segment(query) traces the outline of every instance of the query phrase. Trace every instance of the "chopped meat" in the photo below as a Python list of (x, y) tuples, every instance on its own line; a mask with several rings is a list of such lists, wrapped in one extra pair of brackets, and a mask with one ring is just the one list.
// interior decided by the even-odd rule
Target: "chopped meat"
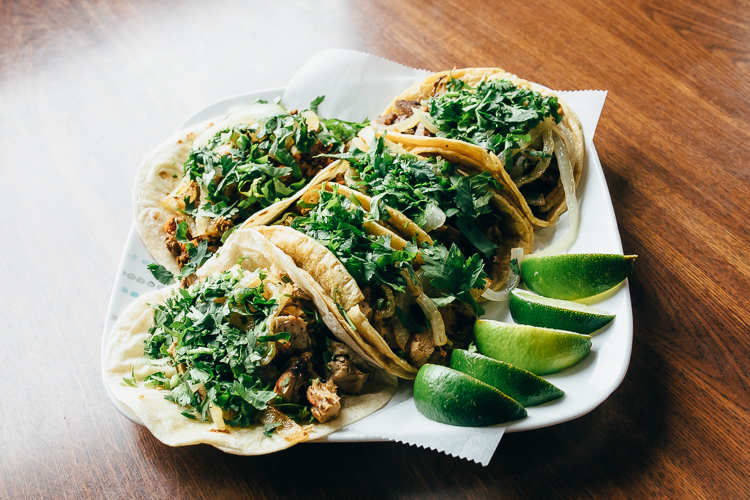
[(299, 403), (302, 394), (306, 386), (307, 376), (309, 372), (309, 364), (311, 357), (311, 353), (305, 353), (300, 356), (292, 358), (289, 368), (279, 377), (275, 386), (274, 391), (282, 397), (282, 401), (286, 403)]
[(476, 320), (476, 316), (470, 306), (460, 301), (454, 301), (449, 304), (439, 309), (439, 311), (444, 321), (446, 334), (454, 344), (454, 347), (463, 348), (470, 342), (473, 336), (473, 331)]
[(341, 408), (340, 398), (336, 393), (336, 385), (331, 379), (323, 385), (319, 380), (315, 380), (310, 386), (307, 391), (307, 398), (311, 405), (311, 413), (319, 422), (323, 423), (337, 417)]
[(417, 136), (431, 137), (432, 133), (426, 129), (422, 123), (420, 122), (417, 126), (414, 135)]
[(292, 297), (295, 298), (305, 300), (312, 300), (312, 298), (303, 290), (297, 285), (293, 283), (293, 288)]
[(208, 240), (208, 249), (214, 253), (221, 245), (221, 239), (225, 232), (232, 228), (234, 224), (229, 220), (222, 217), (219, 217), (212, 219), (208, 226), (204, 235), (199, 237)]
[[(189, 255), (185, 245), (177, 241), (175, 237), (177, 226), (182, 220), (176, 217), (172, 217), (164, 224), (163, 228), (166, 234), (165, 239), (165, 245), (170, 252), (175, 258), (180, 269), (189, 261)], [(188, 227), (187, 236), (189, 238), (190, 231)]]
[[(191, 232), (189, 225), (185, 235), (187, 240), (191, 241), (196, 247), (203, 240), (207, 240), (207, 251), (215, 253), (222, 244), (221, 239), (224, 233), (233, 226), (232, 222), (222, 217), (219, 217), (211, 220), (204, 235), (194, 237)], [(164, 224), (163, 228), (166, 234), (165, 239), (165, 245), (170, 252), (175, 258), (180, 269), (189, 262), (190, 258), (186, 245), (177, 241), (176, 236), (177, 226), (182, 222), (184, 222), (182, 218), (176, 217), (172, 217)]]
[(182, 279), (180, 283), (180, 288), (186, 289), (198, 281), (198, 279), (195, 273), (194, 273), (182, 278)]
[(328, 344), (328, 350), (335, 356), (347, 356), (357, 367), (365, 369), (366, 365), (364, 359), (358, 354), (350, 347), (344, 343), (330, 340)]
[(389, 113), (391, 114), (379, 116), (376, 120), (376, 123), (388, 126), (394, 124), (398, 118), (398, 115), (395, 113)]
[(327, 378), (335, 383), (342, 392), (349, 394), (359, 394), (369, 375), (362, 372), (350, 360), (343, 356), (337, 356), (325, 365), (325, 373)]
[(307, 325), (304, 319), (296, 316), (286, 315), (278, 316), (273, 319), (271, 330), (273, 334), (284, 332), (290, 333), (290, 337), (289, 342), (293, 350), (303, 351), (309, 348), (311, 341), (307, 331)]
[(387, 324), (387, 319), (381, 318), (375, 318), (373, 324), (373, 325), (383, 338), (391, 349), (395, 351), (400, 348), (397, 343), (396, 337), (392, 328)]
[(405, 350), (407, 357), (407, 359), (413, 366), (420, 367), (425, 364), (432, 354), (435, 348), (434, 337), (431, 331), (425, 331), (425, 332), (413, 334), (405, 346)]
[(368, 320), (372, 320), (373, 311), (369, 304), (365, 301), (361, 301), (358, 305), (362, 313)]
[(449, 353), (440, 346), (438, 346), (430, 357), (427, 362), (431, 364), (437, 364), (445, 366), (450, 366), (450, 358)]
[(388, 115), (381, 116), (376, 119), (377, 124), (390, 125), (400, 122), (413, 115), (412, 107), (420, 107), (420, 103), (418, 101), (398, 100), (394, 104), (395, 110), (396, 111)]
[(332, 163), (336, 159), (328, 157), (322, 157), (318, 156), (330, 153), (331, 146), (318, 141), (314, 143), (307, 153), (298, 153), (293, 155), (299, 166), (303, 177), (310, 179), (315, 176), (318, 172)]

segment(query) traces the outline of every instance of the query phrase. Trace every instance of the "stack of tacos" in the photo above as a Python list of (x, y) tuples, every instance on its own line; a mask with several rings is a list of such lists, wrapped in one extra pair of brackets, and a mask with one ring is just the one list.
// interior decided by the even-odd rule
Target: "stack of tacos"
[[(315, 103), (302, 113), (260, 103), (221, 119), (182, 132), (149, 155), (139, 171), (134, 199), (139, 233), (157, 262), (151, 269), (164, 283), (175, 276), (182, 284), (150, 300), (159, 303), (185, 297), (210, 297), (217, 279), (241, 257), (245, 271), (264, 267), (267, 277), (281, 269), (280, 279), (260, 279), (260, 286), (280, 290), (286, 278), (310, 297), (327, 332), (318, 341), (278, 343), (294, 338), (299, 318), (253, 340), (267, 343), (251, 356), (263, 360), (273, 344), (281, 373), (315, 373), (315, 390), (331, 382), (352, 395), (338, 417), (329, 421), (311, 398), (304, 404), (317, 420), (314, 430), (300, 428), (312, 438), (378, 409), (393, 387), (366, 391), (360, 383), (367, 372), (372, 382), (381, 371), (411, 380), (424, 363), (446, 364), (451, 349), (466, 347), (473, 339), (473, 322), (484, 313), (483, 300), (502, 300), (517, 283), (510, 256), (531, 252), (535, 227), (549, 226), (573, 203), (583, 163), (582, 130), (573, 112), (555, 94), (497, 69), (468, 69), (436, 74), (402, 92), (371, 126), (318, 118)], [(268, 399), (242, 420), (222, 405), (226, 401), (195, 393), (181, 398), (198, 422), (189, 421), (154, 395), (136, 401), (130, 388), (118, 388), (115, 394), (136, 412), (160, 439), (172, 445), (206, 441), (237, 453), (265, 452), (290, 442), (272, 425), (293, 428), (292, 441), (303, 435), (286, 420), (300, 422), (300, 412), (273, 421), (265, 407), (282, 409), (288, 390), (275, 371), (265, 367), (254, 389)], [(150, 309), (140, 299), (119, 326), (109, 351), (111, 383), (128, 375), (127, 366), (143, 354), (144, 341), (152, 362), (160, 352), (182, 381), (181, 369), (184, 339), (163, 321), (166, 305)], [(210, 421), (226, 421), (253, 436), (234, 444), (196, 437), (186, 429)], [(159, 335), (178, 342), (175, 348), (154, 341)], [(324, 362), (309, 360), (302, 348), (311, 348), (310, 356), (325, 354)], [(311, 304), (283, 311), (304, 311), (308, 327)], [(230, 314), (228, 322), (242, 330)], [(275, 444), (265, 443), (263, 431)], [(321, 349), (321, 343), (340, 347)], [(211, 413), (219, 405), (225, 413)]]

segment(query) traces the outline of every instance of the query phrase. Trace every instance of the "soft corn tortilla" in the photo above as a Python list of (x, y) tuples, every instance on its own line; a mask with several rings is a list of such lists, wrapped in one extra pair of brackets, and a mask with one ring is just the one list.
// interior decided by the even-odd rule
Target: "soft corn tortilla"
[[(341, 325), (364, 352), (377, 361), (379, 365), (388, 372), (401, 378), (414, 379), (418, 370), (393, 353), (380, 334), (370, 324), (357, 305), (364, 297), (359, 286), (343, 264), (325, 247), (305, 234), (286, 226), (276, 225), (255, 228), (290, 257), (298, 267), (309, 273), (325, 292), (325, 299), (329, 310), (338, 317)], [(356, 331), (350, 326), (339, 309), (339, 306), (345, 311), (356, 327)]]
[[(130, 376), (133, 366), (137, 381), (142, 381), (145, 376), (156, 371), (164, 371), (169, 377), (175, 370), (165, 366), (156, 367), (137, 363), (144, 356), (143, 343), (149, 336), (148, 330), (153, 324), (153, 309), (147, 304), (162, 302), (176, 289), (175, 285), (140, 297), (130, 305), (117, 321), (110, 334), (105, 349), (105, 380), (112, 394), (120, 401), (132, 410), (157, 439), (170, 446), (180, 446), (203, 443), (210, 444), (226, 452), (242, 455), (260, 455), (284, 449), (295, 444), (274, 433), (270, 438), (264, 436), (262, 424), (241, 428), (227, 427), (228, 432), (217, 432), (213, 424), (189, 419), (181, 415), (183, 408), (164, 399), (165, 392), (143, 387), (142, 382), (136, 387), (123, 385), (123, 377)], [(291, 259), (253, 229), (236, 230), (230, 241), (198, 271), (199, 278), (228, 269), (241, 257), (247, 257), (252, 268), (270, 268), (274, 264), (289, 274), (291, 280), (311, 296), (325, 323), (336, 337), (343, 341), (375, 367), (380, 364), (357, 345), (341, 325), (341, 321), (329, 313), (325, 293), (309, 274), (295, 266)], [(394, 377), (375, 368), (361, 395), (355, 396), (341, 395), (342, 410), (337, 418), (324, 424), (317, 422), (307, 428), (309, 440), (320, 438), (373, 413), (386, 404), (394, 393), (397, 383)]]
[[(416, 147), (424, 151), (428, 150), (449, 158), (450, 153), (468, 158), (482, 165), (484, 169), (490, 171), (506, 188), (502, 196), (519, 209), (534, 227), (546, 227), (554, 223), (567, 208), (561, 182), (549, 193), (545, 195), (545, 202), (541, 218), (534, 215), (530, 207), (496, 155), (478, 146), (460, 140), (434, 137), (426, 137), (403, 134), (388, 130), (388, 138), (413, 152)], [(556, 94), (548, 89), (522, 79), (499, 68), (466, 68), (436, 73), (415, 84), (393, 100), (391, 104), (382, 112), (381, 117), (396, 112), (396, 100), (421, 101), (432, 97), (436, 82), (442, 78), (447, 79), (450, 75), (465, 82), (474, 87), (483, 79), (505, 79), (520, 87), (534, 90), (545, 96), (556, 96)], [(572, 134), (575, 150), (570, 152), (576, 186), (580, 180), (583, 166), (584, 144), (581, 124), (574, 112), (563, 99), (557, 96), (562, 109), (562, 121)]]
[[(490, 202), (493, 206), (496, 214), (502, 216), (497, 225), (503, 236), (502, 244), (496, 249), (495, 254), (496, 259), (489, 262), (485, 269), (492, 282), (491, 289), (497, 290), (503, 287), (510, 271), (510, 257), (512, 248), (521, 247), (525, 254), (531, 253), (534, 235), (531, 223), (523, 216), (519, 210), (500, 194), (493, 196)], [(389, 227), (406, 240), (411, 241), (416, 236), (418, 243), (427, 242), (432, 244), (432, 238), (426, 232), (400, 212), (389, 207), (390, 218), (388, 222), (394, 222)], [(457, 154), (445, 155), (450, 162), (459, 164), (466, 173), (472, 173), (483, 170), (483, 164), (473, 159)], [(339, 192), (346, 195), (354, 192), (361, 204), (366, 210), (370, 210), (371, 198), (361, 193), (355, 192), (344, 186), (339, 186)], [(437, 148), (415, 147), (409, 152), (421, 156), (429, 156), (442, 155), (441, 151)], [(390, 131), (386, 137), (391, 137)]]

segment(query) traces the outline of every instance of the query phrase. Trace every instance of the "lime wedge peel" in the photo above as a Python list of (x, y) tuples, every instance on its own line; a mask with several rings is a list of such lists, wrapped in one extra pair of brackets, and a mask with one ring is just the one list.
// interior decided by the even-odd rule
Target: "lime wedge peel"
[(484, 355), (513, 365), (539, 375), (548, 375), (573, 366), (588, 355), (591, 349), (591, 336), (560, 330), (488, 320), (477, 320), (474, 327), (475, 341), (479, 352)]
[(509, 309), (514, 322), (521, 324), (574, 332), (582, 334), (592, 334), (601, 329), (612, 321), (616, 316), (599, 309), (575, 302), (544, 297), (522, 289), (514, 289), (509, 299)]
[(496, 388), (525, 407), (538, 405), (561, 398), (565, 393), (554, 385), (528, 371), (477, 353), (456, 349), (451, 353), (451, 368), (478, 379)]
[(527, 417), (527, 412), (519, 403), (495, 388), (473, 377), (447, 367), (439, 365), (425, 364), (420, 368), (414, 383), (414, 400), (418, 411), (428, 419), (451, 425), (472, 427), (492, 425), (516, 420)]
[(521, 270), (522, 279), (530, 290), (545, 297), (568, 300), (577, 300), (601, 294), (615, 287), (632, 274), (634, 267), (635, 255), (606, 254), (565, 254), (559, 255), (536, 257), (527, 257), (523, 259)]

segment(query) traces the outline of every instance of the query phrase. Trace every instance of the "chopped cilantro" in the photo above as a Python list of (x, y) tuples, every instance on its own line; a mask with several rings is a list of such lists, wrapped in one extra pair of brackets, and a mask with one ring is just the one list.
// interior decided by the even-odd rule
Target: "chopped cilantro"
[(428, 225), (427, 212), (431, 205), (440, 209), (447, 216), (446, 224), (457, 227), (475, 248), (490, 258), (498, 246), (485, 237), (474, 222), (478, 216), (494, 212), (489, 200), (503, 187), (488, 171), (466, 175), (457, 172), (458, 166), (438, 157), (423, 159), (408, 153), (392, 154), (385, 146), (385, 136), (381, 136), (368, 152), (354, 151), (337, 156), (346, 159), (357, 170), (359, 178), (357, 189), (364, 188), (372, 197), (370, 214), (373, 220), (387, 219), (386, 205), (399, 210), (421, 227)]
[(495, 153), (506, 153), (506, 169), (512, 165), (512, 154), (507, 154), (521, 143), (529, 140), (529, 132), (547, 118), (552, 118), (556, 124), (562, 120), (558, 110), (558, 99), (554, 96), (542, 96), (539, 92), (517, 87), (509, 80), (486, 80), (473, 87), (451, 76), (444, 94), (428, 99), (428, 109), (432, 123), (439, 129), (437, 136), (460, 140), (474, 144)]
[[(165, 364), (186, 369), (168, 379), (162, 371), (145, 377), (145, 386), (171, 390), (164, 397), (188, 409), (182, 414), (205, 422), (209, 405), (213, 404), (235, 416), (229, 425), (244, 426), (255, 421), (259, 411), (265, 408), (277, 395), (272, 389), (273, 380), (263, 379), (261, 361), (270, 348), (268, 340), (289, 337), (288, 333), (265, 335), (267, 321), (280, 305), (274, 298), (265, 298), (263, 282), (253, 289), (244, 286), (242, 280), (248, 272), (236, 267), (222, 273), (212, 275), (187, 289), (177, 289), (161, 304), (154, 304), (154, 323), (144, 344), (144, 361), (149, 364)], [(204, 388), (202, 393), (193, 390), (199, 383)], [(259, 277), (264, 280), (267, 274), (260, 272)]]
[(481, 316), (484, 312), (483, 308), (477, 303), (471, 293), (471, 289), (483, 289), (486, 276), (480, 255), (475, 255), (465, 258), (456, 245), (452, 245), (449, 251), (443, 246), (437, 245), (423, 249), (422, 254), (425, 264), (422, 268), (426, 276), (432, 278), (430, 285), (446, 297), (454, 296), (471, 307), (477, 316)]
[(162, 265), (154, 263), (147, 266), (150, 271), (156, 280), (165, 285), (168, 285), (172, 283), (174, 279), (174, 275)]

